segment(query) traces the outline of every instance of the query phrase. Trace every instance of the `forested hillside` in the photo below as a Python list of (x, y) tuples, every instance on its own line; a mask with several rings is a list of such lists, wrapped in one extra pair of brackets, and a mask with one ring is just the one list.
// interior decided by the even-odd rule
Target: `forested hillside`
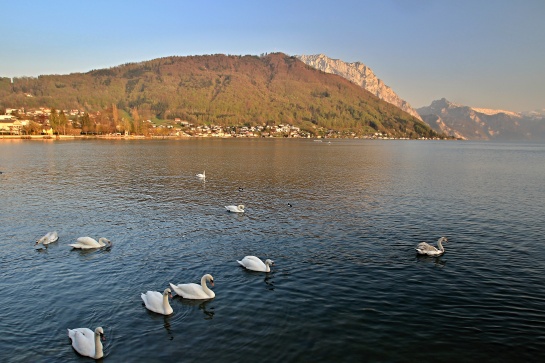
[(14, 78), (12, 84), (9, 78), (0, 78), (0, 108), (14, 108), (53, 107), (57, 109), (79, 109), (89, 112), (119, 110), (131, 114), (135, 109), (141, 117), (147, 119), (173, 120), (177, 118), (196, 124), (212, 124), (221, 126), (278, 124), (289, 123), (308, 130), (319, 127), (362, 135), (378, 131), (397, 137), (435, 137), (435, 133), (429, 126), (341, 77), (316, 70), (306, 65), (297, 59), (280, 53), (258, 56), (238, 56), (214, 55), (179, 57), (168, 57), (137, 63), (131, 63), (110, 68), (66, 75), (44, 75), (37, 78), (28, 77)]

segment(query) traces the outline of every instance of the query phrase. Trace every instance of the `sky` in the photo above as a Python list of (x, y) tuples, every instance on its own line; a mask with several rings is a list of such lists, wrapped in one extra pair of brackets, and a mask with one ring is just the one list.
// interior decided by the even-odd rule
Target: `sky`
[(154, 0), (47, 0), (0, 0), (2, 15), (0, 22), (0, 77), (15, 77), (82, 72), (163, 57), (213, 54), (252, 55), (275, 52), (297, 55), (321, 54), (348, 62), (360, 62), (366, 65), (401, 97), (415, 108), (427, 106), (434, 100), (445, 98), (451, 102), (474, 107), (509, 110), (517, 112), (545, 109), (545, 0), (339, 0), (333, 1), (261, 0)]

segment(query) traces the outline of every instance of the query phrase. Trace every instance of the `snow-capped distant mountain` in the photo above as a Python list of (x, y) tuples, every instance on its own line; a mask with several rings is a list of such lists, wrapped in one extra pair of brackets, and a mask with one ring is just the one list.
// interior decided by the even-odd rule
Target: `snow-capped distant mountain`
[(545, 112), (538, 112), (518, 113), (510, 111), (479, 108), (454, 104), (443, 98), (432, 102), (430, 106), (417, 109), (423, 120), (431, 126), (435, 131), (462, 139), (473, 140), (532, 141), (545, 141)]

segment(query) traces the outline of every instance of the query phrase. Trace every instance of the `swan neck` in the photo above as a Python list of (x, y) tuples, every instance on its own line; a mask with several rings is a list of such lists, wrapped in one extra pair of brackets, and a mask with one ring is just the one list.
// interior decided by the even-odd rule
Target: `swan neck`
[(444, 248), (442, 244), (442, 242), (440, 239), (438, 242), (439, 251), (440, 249), (443, 253), (444, 252)]
[(103, 347), (101, 342), (101, 338), (100, 334), (96, 333), (95, 334), (95, 358), (98, 359), (102, 357), (103, 355)]
[(211, 295), (211, 291), (208, 287), (206, 281), (207, 283), (206, 276), (203, 276), (201, 279), (201, 285), (205, 293), (210, 296)]
[(166, 311), (167, 311), (170, 305), (169, 304), (168, 297), (168, 293), (164, 293), (166, 294), (163, 294), (163, 306), (165, 310)]

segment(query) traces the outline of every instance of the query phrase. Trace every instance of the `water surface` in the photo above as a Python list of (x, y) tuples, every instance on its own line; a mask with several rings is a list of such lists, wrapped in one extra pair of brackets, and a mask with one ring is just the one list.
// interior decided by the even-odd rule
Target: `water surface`
[[(331, 144), (300, 140), (95, 140), (73, 141), (0, 140), (1, 239), (0, 322), (0, 359), (4, 362), (67, 362), (90, 361), (73, 352), (66, 328), (103, 326), (107, 337), (103, 361), (154, 362), (174, 361), (277, 362), (422, 362), (545, 361), (545, 251), (543, 247), (545, 158), (545, 145), (462, 142), (334, 140)], [(171, 303), (175, 313), (166, 317), (146, 311), (139, 294), (148, 290), (163, 291), (170, 283), (198, 282), (205, 273), (214, 275), (216, 299), (205, 301), (188, 301), (175, 296)], [(439, 258), (417, 258), (413, 247), (422, 240), (433, 244), (441, 236), (448, 236), (447, 253)], [(115, 245), (110, 250), (74, 251), (67, 245), (86, 235), (110, 238)], [(273, 259), (276, 264), (270, 274), (244, 271), (235, 261), (247, 255)], [(58, 230), (60, 241), (46, 248), (36, 249), (33, 242), (50, 230)], [(229, 214), (222, 206), (244, 203), (246, 214)], [(205, 183), (194, 176), (206, 170)]]

